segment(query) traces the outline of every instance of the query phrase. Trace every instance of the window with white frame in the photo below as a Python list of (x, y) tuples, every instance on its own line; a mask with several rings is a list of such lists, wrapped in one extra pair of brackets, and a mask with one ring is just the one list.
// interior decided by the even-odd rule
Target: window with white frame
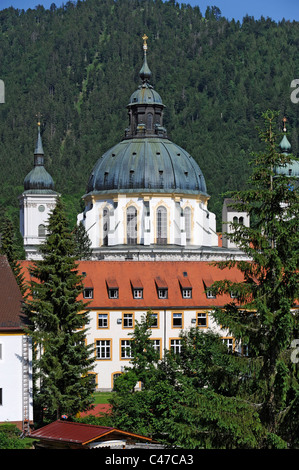
[(168, 289), (166, 288), (158, 288), (158, 298), (161, 299), (167, 299), (168, 297)]
[(98, 314), (98, 328), (108, 328), (108, 314), (106, 313), (102, 313)]
[(111, 359), (111, 340), (96, 340), (96, 359)]
[(233, 339), (232, 337), (228, 337), (226, 338), (222, 338), (224, 344), (227, 346), (228, 350), (228, 351), (232, 352), (233, 350)]
[(167, 209), (163, 206), (159, 206), (157, 209), (156, 213), (157, 221), (157, 228), (156, 226), (157, 234), (157, 244), (167, 244)]
[(131, 313), (124, 313), (123, 316), (123, 327), (126, 328), (133, 328), (133, 314)]
[(171, 339), (170, 344), (170, 349), (173, 354), (180, 354), (181, 352), (181, 340), (179, 339)]
[(46, 229), (45, 225), (41, 224), (38, 227), (38, 237), (46, 237)]
[(182, 297), (186, 299), (191, 298), (192, 298), (192, 289), (190, 288), (183, 288), (182, 291)]
[(108, 294), (110, 299), (118, 299), (119, 293), (119, 292), (118, 288), (109, 288), (108, 290)]
[(131, 359), (132, 357), (131, 352), (131, 348), (130, 341), (132, 340), (121, 340), (121, 359)]
[(93, 289), (91, 288), (85, 288), (83, 291), (83, 297), (86, 299), (93, 299)]
[(206, 294), (207, 298), (211, 299), (215, 299), (216, 297), (215, 293), (212, 289), (208, 289), (206, 292)]
[(151, 340), (153, 344), (153, 349), (160, 354), (161, 349), (160, 340), (161, 339), (153, 339)]
[(134, 299), (142, 299), (143, 297), (143, 289), (133, 289), (133, 295)]
[(127, 210), (127, 216), (126, 214), (127, 220), (127, 244), (132, 245), (138, 244), (137, 243), (137, 209), (133, 206), (129, 206)]

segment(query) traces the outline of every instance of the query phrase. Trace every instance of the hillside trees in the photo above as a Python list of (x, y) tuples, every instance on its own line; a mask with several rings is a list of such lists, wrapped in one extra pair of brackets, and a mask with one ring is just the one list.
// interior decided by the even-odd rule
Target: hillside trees
[(26, 302), (25, 311), (30, 322), (29, 332), (36, 347), (34, 364), (36, 389), (35, 404), (43, 413), (42, 419), (58, 419), (63, 414), (70, 416), (75, 416), (77, 412), (84, 410), (90, 405), (94, 385), (90, 373), (93, 363), (90, 347), (85, 345), (85, 334), (88, 321), (88, 313), (84, 307), (84, 302), (77, 299), (83, 289), (82, 278), (78, 273), (75, 255), (74, 239), (68, 229), (63, 205), (60, 198), (50, 217), (46, 241), (40, 248), (44, 260), (35, 262), (30, 268), (31, 281), (29, 286), (31, 295)]
[[(139, 72), (142, 61), (141, 35), (145, 32), (149, 38), (148, 61), (153, 74), (152, 84), (161, 95), (165, 106), (165, 123), (170, 139), (182, 146), (196, 159), (204, 174), (210, 196), (210, 209), (220, 217), (223, 191), (241, 189), (250, 175), (247, 152), (255, 150), (255, 126), (262, 110), (269, 107), (280, 110), (287, 115), (292, 133), (290, 137), (294, 153), (298, 151), (298, 107), (290, 102), (290, 81), (296, 77), (298, 67), (298, 23), (282, 21), (278, 24), (269, 19), (244, 18), (243, 23), (228, 20), (219, 14), (217, 7), (204, 14), (199, 8), (166, 1), (138, 0), (104, 1), (87, 0), (48, 10), (41, 7), (27, 11), (8, 9), (0, 11), (0, 43), (1, 79), (5, 82), (6, 102), (0, 106), (0, 162), (3, 169), (0, 175), (0, 202), (18, 212), (17, 197), (22, 191), (22, 181), (32, 167), (32, 152), (35, 128), (33, 124), (38, 111), (43, 115), (43, 138), (47, 169), (54, 179), (57, 191), (77, 201), (83, 194), (93, 165), (100, 156), (123, 137), (127, 124), (126, 107), (129, 97), (139, 84)], [(66, 207), (72, 213), (79, 209), (79, 202)]]

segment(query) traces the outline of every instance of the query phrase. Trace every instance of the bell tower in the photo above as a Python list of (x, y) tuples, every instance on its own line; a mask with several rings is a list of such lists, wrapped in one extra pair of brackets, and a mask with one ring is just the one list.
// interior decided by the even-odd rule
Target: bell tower
[(44, 154), (40, 129), (40, 122), (38, 122), (38, 133), (36, 145), (34, 153), (34, 167), (24, 179), (24, 190), (21, 196), (19, 196), (20, 214), (20, 229), (24, 242), (24, 248), (26, 255), (26, 259), (41, 259), (38, 249), (39, 245), (44, 241), (46, 234), (48, 220), (50, 213), (55, 207), (57, 198), (60, 195), (54, 191), (54, 182), (51, 176), (46, 170), (44, 164)]

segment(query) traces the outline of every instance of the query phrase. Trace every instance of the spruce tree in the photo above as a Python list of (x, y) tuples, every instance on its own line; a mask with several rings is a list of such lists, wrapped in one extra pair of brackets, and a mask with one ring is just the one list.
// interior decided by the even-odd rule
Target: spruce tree
[(81, 222), (77, 225), (76, 225), (73, 231), (73, 234), (75, 238), (75, 254), (78, 260), (89, 260), (91, 257), (92, 252), (91, 249), (91, 241), (82, 222), (80, 221)]
[(229, 330), (246, 356), (248, 363), (247, 385), (248, 399), (259, 413), (260, 419), (267, 432), (267, 438), (262, 446), (275, 447), (295, 446), (298, 442), (298, 430), (294, 422), (298, 423), (299, 399), (298, 376), (298, 365), (291, 360), (292, 354), (291, 346), (294, 339), (298, 338), (298, 311), (295, 306), (298, 295), (298, 258), (299, 248), (298, 225), (298, 191), (296, 187), (296, 181), (278, 170), (296, 158), (292, 155), (280, 152), (277, 128), (278, 113), (268, 110), (263, 116), (265, 125), (260, 131), (260, 137), (265, 147), (264, 151), (257, 155), (253, 162), (254, 168), (248, 189), (232, 193), (231, 197), (239, 208), (249, 214), (251, 219), (250, 228), (234, 222), (234, 232), (226, 235), (231, 239), (248, 255), (250, 261), (229, 261), (217, 264), (221, 269), (236, 266), (241, 270), (244, 276), (244, 283), (233, 283), (226, 281), (215, 283), (214, 287), (219, 294), (232, 291), (239, 297), (223, 309), (215, 309), (214, 316), (218, 323)]
[(30, 269), (31, 281), (30, 285), (31, 297), (26, 303), (25, 311), (30, 321), (29, 333), (32, 337), (36, 350), (34, 365), (36, 384), (35, 404), (45, 412), (43, 418), (52, 420), (59, 418), (64, 414), (68, 416), (74, 416), (78, 412), (88, 408), (91, 403), (91, 398), (94, 387), (92, 381), (92, 375), (88, 374), (92, 370), (93, 361), (90, 348), (85, 343), (86, 326), (88, 322), (88, 315), (85, 303), (77, 298), (83, 290), (82, 277), (78, 272), (78, 268), (74, 254), (75, 250), (73, 235), (69, 232), (63, 205), (60, 198), (49, 219), (48, 232), (45, 242), (40, 249), (43, 259), (34, 263)]
[(24, 277), (22, 273), (22, 270), (18, 261), (18, 249), (16, 245), (16, 241), (15, 237), (14, 228), (12, 221), (5, 215), (4, 215), (1, 222), (0, 231), (0, 253), (6, 256), (10, 266), (13, 272), (20, 289), (23, 295), (25, 292), (24, 281)]

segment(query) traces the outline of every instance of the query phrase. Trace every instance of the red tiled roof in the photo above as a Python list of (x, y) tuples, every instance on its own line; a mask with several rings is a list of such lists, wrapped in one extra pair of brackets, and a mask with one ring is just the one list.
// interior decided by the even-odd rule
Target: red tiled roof
[(112, 409), (112, 405), (108, 404), (96, 404), (98, 405), (94, 405), (94, 407), (89, 410), (82, 412), (80, 412), (80, 417), (83, 417), (91, 415), (94, 416), (99, 416), (103, 415), (108, 414), (110, 413)]
[(43, 440), (74, 443), (75, 444), (84, 445), (88, 443), (99, 439), (112, 433), (116, 433), (123, 436), (129, 436), (144, 440), (151, 441), (150, 438), (142, 436), (119, 430), (115, 428), (71, 422), (62, 420), (58, 420), (35, 431), (31, 432), (30, 437)]
[[(126, 308), (150, 309), (163, 308), (185, 308), (222, 306), (231, 301), (229, 295), (217, 295), (215, 299), (208, 299), (205, 293), (205, 289), (210, 286), (212, 282), (228, 279), (234, 282), (242, 282), (244, 275), (236, 268), (222, 270), (208, 262), (199, 261), (110, 261), (98, 260), (100, 261), (79, 261), (78, 271), (86, 273), (86, 288), (92, 284), (94, 289), (93, 298), (88, 304), (89, 308), (113, 309)], [(183, 298), (180, 283), (184, 278), (192, 287), (192, 298)], [(143, 287), (143, 298), (133, 299), (132, 284), (135, 288), (136, 278)], [(168, 298), (163, 299), (158, 298), (157, 286), (163, 288), (168, 288)], [(118, 298), (109, 298), (108, 288), (119, 288)], [(33, 262), (23, 261), (23, 266), (27, 267)]]
[(1, 298), (0, 307), (0, 330), (9, 330), (22, 329), (23, 324), (22, 317), (22, 303), (23, 299), (18, 285), (6, 257), (4, 256), (0, 256), (0, 300)]

